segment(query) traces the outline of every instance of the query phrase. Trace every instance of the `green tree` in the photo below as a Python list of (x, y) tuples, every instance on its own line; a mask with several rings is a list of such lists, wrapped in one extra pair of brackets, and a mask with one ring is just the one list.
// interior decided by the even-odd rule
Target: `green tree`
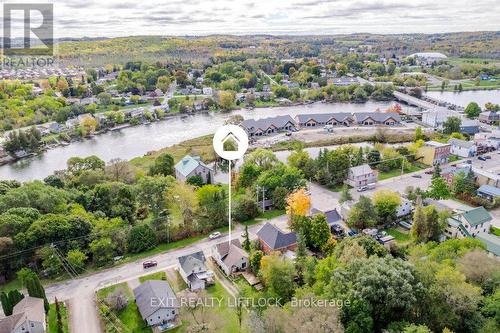
[(104, 238), (97, 239), (93, 241), (89, 244), (89, 248), (91, 252), (94, 263), (98, 266), (104, 266), (111, 263), (115, 254), (115, 246), (112, 240), (107, 237), (102, 237)]
[(291, 299), (295, 288), (294, 279), (296, 273), (295, 268), (292, 262), (283, 258), (276, 253), (271, 255), (263, 257), (261, 260), (261, 264), (260, 271), (264, 285), (266, 286), (269, 293), (275, 297), (281, 297), (285, 302)]
[(245, 250), (245, 251), (250, 252), (250, 245), (251, 245), (249, 237), (248, 229), (248, 225), (245, 225), (244, 238), (243, 244), (242, 245)]
[(327, 242), (331, 236), (330, 229), (327, 222), (325, 214), (317, 214), (311, 219), (310, 226), (309, 237), (311, 242), (311, 246), (317, 249), (321, 249)]
[(40, 298), (44, 300), (44, 306), (46, 314), (48, 312), (50, 307), (45, 292), (45, 290), (42, 285), (37, 275), (31, 275), (26, 282), (26, 287), (29, 296), (37, 298)]
[(67, 262), (78, 272), (82, 272), (83, 271), (85, 267), (85, 263), (87, 259), (87, 256), (81, 251), (77, 249), (73, 249), (73, 250), (68, 251), (66, 258)]
[(397, 218), (396, 213), (398, 208), (401, 203), (401, 198), (397, 193), (390, 190), (378, 190), (374, 195), (373, 199), (375, 211), (377, 219), (377, 223), (380, 225), (395, 222)]
[(444, 179), (440, 177), (431, 180), (431, 185), (427, 193), (429, 197), (436, 199), (445, 199), (449, 197), (450, 196), (450, 192), (448, 186), (448, 185)]
[(254, 250), (256, 251), (252, 251), (249, 259), (251, 270), (252, 268), (252, 272), (256, 275), (260, 272), (260, 266), (261, 260), (264, 255), (264, 253), (260, 250)]
[(476, 102), (470, 102), (465, 109), (464, 112), (468, 118), (477, 118), (481, 112), (481, 108), (479, 106)]
[(152, 166), (150, 167), (149, 172), (150, 175), (164, 175), (162, 176), (174, 175), (174, 158), (168, 153), (163, 153), (156, 158)]
[(145, 251), (154, 248), (157, 244), (157, 239), (155, 234), (153, 230), (149, 226), (145, 224), (133, 226), (129, 233), (127, 239), (127, 248), (128, 252), (133, 253), (137, 253)]
[(258, 216), (259, 212), (259, 208), (258, 205), (254, 199), (248, 196), (245, 196), (238, 200), (235, 209), (234, 207), (233, 215), (235, 219), (241, 222), (245, 222)]
[(350, 194), (349, 187), (346, 185), (345, 184), (342, 188), (340, 195), (339, 202), (341, 204), (345, 203), (343, 202), (351, 201), (352, 199), (352, 195)]
[(415, 130), (415, 142), (417, 142), (419, 140), (425, 140), (425, 136), (424, 135), (421, 127), (419, 125)]
[(347, 222), (348, 225), (359, 230), (375, 225), (376, 221), (376, 212), (371, 199), (367, 197), (362, 195), (359, 199), (357, 203), (353, 206), (348, 215)]
[(460, 132), (460, 128), (462, 123), (461, 119), (458, 117), (452, 116), (447, 118), (447, 119), (443, 124), (443, 133), (447, 134), (451, 134), (455, 132)]

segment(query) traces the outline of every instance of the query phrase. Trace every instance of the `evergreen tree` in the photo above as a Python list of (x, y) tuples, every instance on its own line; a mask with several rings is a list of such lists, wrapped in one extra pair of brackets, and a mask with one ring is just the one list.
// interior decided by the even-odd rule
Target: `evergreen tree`
[(0, 300), (4, 314), (6, 315), (4, 316), (8, 316), (12, 315), (13, 305), (12, 305), (8, 296), (5, 292), (1, 292), (0, 296)]
[(26, 282), (26, 286), (28, 293), (29, 296), (43, 299), (44, 301), (44, 306), (46, 313), (49, 311), (49, 304), (46, 296), (45, 291), (38, 277), (39, 276), (33, 275), (28, 278)]
[(306, 257), (306, 242), (305, 237), (304, 237), (302, 232), (300, 230), (297, 234), (297, 245), (296, 254), (297, 258), (302, 258)]
[(423, 211), (422, 203), (422, 199), (420, 195), (418, 195), (416, 201), (415, 210), (413, 216), (413, 222), (411, 232), (412, 236), (418, 241), (423, 241), (423, 237), (422, 236), (424, 231), (425, 217)]
[(64, 333), (64, 330), (62, 321), (62, 317), (60, 309), (60, 305), (56, 297), (55, 299), (55, 307), (57, 319), (57, 333)]
[(341, 204), (345, 202), (353, 200), (352, 199), (352, 195), (350, 194), (349, 187), (346, 185), (345, 184), (342, 188), (339, 200), (339, 204), (340, 202)]
[(248, 230), (248, 226), (246, 225), (245, 224), (244, 240), (242, 245), (244, 249), (248, 252), (250, 251), (250, 243)]
[(436, 164), (434, 168), (434, 173), (433, 171), (432, 179), (439, 178), (441, 175), (441, 171), (440, 164)]

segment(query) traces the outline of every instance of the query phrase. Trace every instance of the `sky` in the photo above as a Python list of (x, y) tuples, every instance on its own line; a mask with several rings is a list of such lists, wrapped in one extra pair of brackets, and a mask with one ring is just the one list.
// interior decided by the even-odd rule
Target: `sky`
[[(53, 0), (44, 1), (34, 0), (1, 0), (0, 2), (15, 3), (50, 2), (54, 4), (54, 37), (108, 37), (142, 35), (165, 35), (252, 34), (272, 34), (276, 35), (291, 34), (340, 34), (361, 32), (390, 34), (399, 33), (436, 33), (466, 31), (500, 31), (500, 0), (494, 0), (297, 0), (214, 0), (210, 1), (192, 0)], [(34, 12), (33, 17), (34, 24), (41, 21), (41, 16)], [(13, 27), (19, 26), (22, 19), (16, 19), (14, 15)]]

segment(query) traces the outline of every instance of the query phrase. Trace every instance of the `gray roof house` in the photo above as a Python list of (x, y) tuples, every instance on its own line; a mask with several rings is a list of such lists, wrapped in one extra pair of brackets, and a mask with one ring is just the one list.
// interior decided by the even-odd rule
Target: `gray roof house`
[(371, 168), (368, 164), (363, 164), (363, 165), (352, 167), (348, 170), (348, 174), (345, 183), (353, 187), (358, 187), (367, 185), (372, 184), (377, 182), (377, 174)]
[(249, 264), (249, 257), (247, 253), (243, 250), (240, 242), (237, 238), (231, 241), (231, 244), (227, 241), (217, 244), (213, 247), (212, 252), (212, 257), (227, 276), (235, 272), (244, 270), (248, 268)]
[(250, 137), (255, 136), (260, 136), (273, 134), (282, 131), (296, 131), (297, 129), (294, 119), (288, 115), (283, 116), (279, 116), (259, 119), (258, 120), (250, 119), (244, 120), (240, 125), (248, 134)]
[(212, 183), (213, 177), (213, 170), (209, 166), (202, 162), (199, 156), (193, 156), (187, 155), (179, 161), (175, 166), (175, 171), (176, 179), (184, 181), (191, 177), (196, 176), (200, 176), (205, 184), (209, 184)]
[(143, 283), (133, 290), (136, 303), (142, 318), (150, 326), (168, 325), (175, 322), (179, 313), (179, 303), (173, 291), (170, 286), (166, 281), (158, 280), (151, 280)]
[(399, 114), (395, 113), (381, 112), (360, 112), (353, 114), (356, 121), (358, 125), (372, 126), (373, 125), (384, 125), (391, 126), (399, 124), (401, 122), (401, 118)]
[(488, 111), (480, 113), (479, 117), (479, 121), (484, 123), (491, 124), (500, 121), (500, 114), (496, 112), (492, 111)]
[(477, 147), (473, 141), (467, 141), (459, 139), (453, 138), (448, 140), (448, 143), (451, 144), (451, 154), (466, 158), (469, 157), (476, 155), (477, 149)]
[(269, 254), (274, 251), (286, 252), (287, 251), (295, 251), (297, 244), (297, 237), (295, 232), (290, 232), (286, 233), (279, 229), (275, 226), (267, 222), (257, 233), (258, 239), (264, 252), (267, 254)]
[(0, 333), (46, 333), (46, 318), (43, 299), (26, 296), (19, 303), (14, 306), (12, 315), (0, 319)]
[(481, 185), (477, 191), (477, 195), (492, 201), (496, 198), (500, 197), (500, 188), (495, 187), (490, 185)]
[(177, 258), (178, 264), (178, 269), (179, 273), (184, 280), (188, 286), (192, 291), (200, 289), (204, 289), (207, 284), (213, 284), (213, 272), (207, 269), (205, 264), (206, 260), (202, 250), (197, 252), (193, 253), (183, 256)]
[(334, 224), (338, 224), (341, 220), (341, 217), (336, 208), (332, 209), (334, 210), (322, 211), (320, 210), (312, 207), (311, 212), (311, 216), (314, 216), (318, 214), (322, 213), (325, 215), (326, 219), (327, 222), (330, 227), (331, 228)]
[(331, 125), (333, 126), (338, 125), (342, 125), (347, 126), (351, 125), (354, 121), (353, 117), (351, 113), (325, 113), (321, 114), (298, 114), (295, 118), (296, 123), (301, 127), (312, 127), (326, 125)]

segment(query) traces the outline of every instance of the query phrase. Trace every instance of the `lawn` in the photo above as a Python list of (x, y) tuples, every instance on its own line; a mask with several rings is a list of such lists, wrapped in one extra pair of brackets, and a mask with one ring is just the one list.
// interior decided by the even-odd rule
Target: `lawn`
[(21, 280), (16, 277), (15, 279), (8, 282), (4, 284), (0, 285), (0, 292), (8, 292), (15, 289), (19, 290), (23, 289), (22, 288)]
[[(57, 327), (57, 316), (55, 303), (51, 304), (50, 303), (50, 307), (48, 315), (48, 332), (51, 333), (59, 333)], [(63, 302), (59, 302), (60, 313), (61, 315), (61, 319), (63, 327), (63, 332), (65, 333), (69, 333), (68, 322), (68, 314), (67, 309), (64, 303)]]
[(166, 274), (164, 271), (160, 271), (160, 272), (153, 273), (151, 274), (139, 277), (140, 284), (150, 280), (166, 280)]
[(285, 210), (269, 210), (271, 211), (266, 211), (261, 213), (260, 215), (255, 218), (241, 223), (243, 225), (252, 225), (263, 221), (264, 220), (269, 220), (285, 214)]
[[(391, 178), (396, 177), (401, 175), (401, 169), (395, 169), (385, 172), (379, 172), (378, 177), (378, 181)], [(418, 166), (412, 164), (409, 168), (404, 170), (404, 174), (415, 172), (423, 169)]]
[(399, 242), (405, 242), (410, 240), (411, 238), (409, 234), (410, 233), (405, 233), (395, 228), (391, 228), (384, 231), (388, 232), (386, 233), (392, 236)]
[(494, 227), (495, 226), (491, 226), (491, 233), (495, 235), (500, 237), (500, 228)]
[(114, 313), (123, 326), (127, 328), (130, 332), (137, 333), (150, 333), (152, 332), (151, 328), (147, 327), (140, 314), (136, 304), (133, 298), (133, 295), (126, 282), (114, 285), (102, 289), (97, 292), (97, 300), (102, 301), (111, 293), (116, 290), (121, 289), (124, 291), (128, 298), (128, 305), (122, 310)]
[(169, 269), (166, 274), (166, 278), (168, 282), (174, 291), (175, 292), (179, 292), (183, 290), (187, 289), (187, 285), (180, 275), (178, 271), (174, 269)]

